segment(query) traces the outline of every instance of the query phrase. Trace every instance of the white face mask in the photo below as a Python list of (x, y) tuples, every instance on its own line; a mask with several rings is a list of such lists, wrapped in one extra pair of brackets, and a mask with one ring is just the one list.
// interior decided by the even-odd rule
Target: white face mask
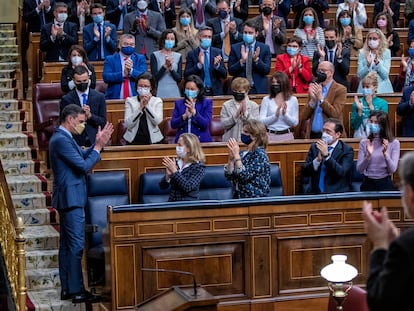
[(176, 146), (176, 153), (178, 158), (183, 159), (185, 158), (187, 153), (186, 152), (184, 149), (184, 146)]
[(147, 3), (148, 2), (144, 0), (140, 0), (137, 2), (137, 6), (140, 11), (144, 11), (146, 10), (148, 5)]
[(373, 49), (374, 49), (378, 48), (379, 44), (379, 40), (368, 40), (368, 46)]
[(333, 141), (333, 137), (325, 132), (323, 132), (322, 135), (322, 140), (328, 144), (329, 146)]
[(142, 87), (138, 87), (137, 89), (137, 93), (142, 96), (144, 96), (150, 93), (150, 88)]
[(71, 57), (71, 63), (75, 66), (81, 65), (83, 61), (83, 58), (80, 56), (75, 56)]
[(61, 23), (64, 23), (66, 20), (68, 16), (68, 14), (66, 13), (58, 13), (57, 21)]

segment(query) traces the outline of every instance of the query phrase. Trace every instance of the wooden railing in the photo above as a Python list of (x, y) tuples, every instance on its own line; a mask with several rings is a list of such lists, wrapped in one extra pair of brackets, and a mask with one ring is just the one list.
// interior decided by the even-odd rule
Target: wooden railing
[(2, 253), (4, 257), (7, 271), (7, 277), (10, 284), (13, 298), (16, 304), (16, 308), (20, 311), (24, 311), (26, 302), (25, 269), (25, 252), (24, 247), (25, 243), (25, 239), (23, 235), (24, 226), (22, 218), (16, 216), (14, 206), (10, 194), (2, 165), (0, 161), (0, 242)]

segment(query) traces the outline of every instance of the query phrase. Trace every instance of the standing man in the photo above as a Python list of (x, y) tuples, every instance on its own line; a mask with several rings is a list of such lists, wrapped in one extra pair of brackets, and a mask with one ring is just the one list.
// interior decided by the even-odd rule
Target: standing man
[(314, 194), (323, 193), (346, 192), (351, 190), (351, 183), (354, 153), (353, 148), (343, 142), (340, 138), (343, 132), (343, 127), (340, 121), (333, 118), (328, 118), (323, 125), (323, 130), (322, 139), (312, 143), (307, 156), (306, 161), (303, 165), (302, 170), (302, 179), (304, 182), (302, 185), (302, 191), (307, 194), (312, 193)]
[(136, 1), (134, 0), (107, 0), (106, 3), (106, 14), (107, 18), (110, 22), (116, 26), (117, 30), (122, 30), (123, 28), (123, 23), (125, 15), (128, 13), (135, 11), (136, 7)]
[(81, 134), (73, 135), (73, 137), (79, 146), (84, 146), (88, 147), (95, 143), (95, 138), (99, 127), (103, 128), (107, 122), (106, 115), (106, 102), (103, 94), (89, 87), (90, 81), (88, 69), (84, 66), (77, 66), (74, 70), (73, 80), (75, 88), (72, 90), (61, 99), (60, 106), (60, 112), (67, 106), (71, 104), (75, 104), (82, 108), (85, 111), (86, 123), (85, 131)]
[(221, 50), (224, 60), (228, 60), (230, 53), (231, 49), (231, 45), (236, 43), (242, 41), (242, 33), (239, 29), (242, 23), (242, 20), (230, 16), (230, 5), (228, 0), (218, 0), (217, 5), (217, 11), (218, 17), (213, 18), (207, 21), (207, 25), (212, 28), (213, 31), (212, 46)]
[(333, 79), (344, 86), (349, 90), (349, 83), (347, 77), (349, 73), (350, 63), (350, 53), (349, 49), (342, 49), (342, 43), (338, 42), (337, 33), (337, 27), (330, 26), (324, 29), (325, 41), (325, 47), (323, 48), (319, 45), (313, 56), (312, 67), (312, 71), (315, 76), (319, 63), (323, 61), (327, 61), (331, 62), (334, 66), (334, 70), (335, 70)]
[(203, 26), (206, 26), (207, 21), (214, 17), (216, 13), (216, 0), (181, 0), (181, 8), (188, 8), (191, 10), (194, 22), (194, 25), (197, 29)]
[(115, 52), (117, 45), (117, 33), (115, 25), (112, 24), (104, 20), (105, 15), (103, 6), (99, 3), (91, 5), (91, 15), (93, 19), (93, 23), (90, 23), (83, 28), (83, 46), (87, 54), (89, 61), (100, 61), (104, 60), (106, 56), (111, 55)]
[(72, 303), (96, 302), (98, 298), (85, 290), (81, 262), (83, 253), (85, 234), (85, 217), (84, 210), (87, 199), (86, 175), (100, 159), (100, 152), (109, 141), (113, 132), (113, 124), (107, 123), (101, 130), (99, 126), (95, 140), (95, 144), (88, 149), (81, 149), (73, 138), (73, 134), (81, 134), (85, 127), (86, 113), (80, 106), (71, 104), (65, 107), (60, 114), (60, 125), (50, 140), (49, 147), (50, 159), (54, 177), (53, 182), (53, 190), (52, 205), (59, 212), (60, 224), (59, 269), (62, 290), (61, 295), (62, 300), (72, 299)]
[(103, 73), (103, 81), (108, 84), (105, 96), (106, 99), (125, 99), (130, 96), (136, 96), (136, 82), (138, 77), (143, 73), (147, 71), (147, 64), (144, 56), (135, 52), (135, 37), (129, 34), (125, 34), (120, 37), (119, 46), (120, 52), (116, 53), (105, 58)]
[(127, 14), (124, 19), (123, 32), (125, 34), (130, 34), (135, 36), (136, 44), (136, 52), (144, 55), (146, 59), (150, 59), (150, 55), (155, 51), (159, 50), (158, 41), (162, 33), (166, 28), (164, 18), (160, 13), (148, 9), (148, 4), (146, 0), (139, 0), (137, 3), (138, 10)]
[(250, 84), (250, 90), (249, 94), (267, 94), (269, 90), (268, 87), (268, 79), (267, 75), (269, 74), (271, 65), (271, 54), (268, 46), (263, 43), (255, 41), (259, 32), (256, 24), (250, 20), (249, 20), (244, 23), (243, 30), (243, 42), (232, 45), (228, 63), (228, 73), (234, 77), (243, 77), (247, 78)]
[(406, 86), (403, 91), (403, 95), (401, 98), (396, 110), (397, 114), (402, 118), (402, 137), (414, 137), (414, 86)]
[(52, 22), (53, 20), (53, 12), (52, 7), (54, 2), (50, 0), (25, 0), (23, 4), (23, 19), (27, 24), (27, 32), (40, 32), (42, 26)]
[[(412, 298), (412, 281), (414, 277), (414, 232), (413, 228), (407, 229), (399, 236), (398, 230), (389, 218), (386, 207), (382, 207), (380, 211), (374, 210), (371, 203), (364, 202), (362, 215), (365, 222), (365, 228), (368, 238), (372, 242), (373, 248), (371, 254), (369, 272), (366, 288), (368, 305), (371, 311), (406, 310), (414, 310), (414, 301)], [(408, 152), (401, 159), (399, 165), (399, 170), (401, 197), (401, 201), (404, 212), (403, 218), (410, 218), (414, 217), (414, 152)]]
[(70, 47), (78, 42), (77, 27), (76, 23), (66, 22), (68, 15), (68, 9), (66, 4), (62, 2), (57, 2), (55, 5), (53, 14), (54, 18), (53, 22), (46, 24), (41, 28), (40, 47), (41, 51), (46, 52), (45, 61), (47, 62), (66, 61)]
[[(302, 121), (310, 120), (309, 124), (306, 130), (305, 138), (322, 138), (322, 132), (324, 119), (329, 118), (337, 118), (343, 125), (343, 107), (346, 101), (346, 88), (342, 85), (335, 82), (333, 78), (334, 74), (334, 65), (330, 62), (324, 61), (319, 63), (316, 75), (316, 80), (314, 83), (310, 83), (309, 88), (308, 104), (304, 109), (301, 116)], [(344, 131), (341, 137), (346, 137), (346, 132)]]
[(210, 27), (205, 26), (199, 29), (198, 35), (200, 42), (200, 47), (188, 52), (184, 74), (185, 79), (191, 75), (198, 75), (204, 83), (204, 95), (208, 96), (223, 95), (223, 85), (222, 80), (226, 79), (227, 75), (227, 71), (223, 61), (223, 58), (220, 50), (211, 46), (213, 33)]

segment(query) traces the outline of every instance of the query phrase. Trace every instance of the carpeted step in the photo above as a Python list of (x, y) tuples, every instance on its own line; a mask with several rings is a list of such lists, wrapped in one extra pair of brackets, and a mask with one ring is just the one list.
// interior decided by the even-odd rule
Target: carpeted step
[(49, 225), (50, 223), (50, 210), (46, 208), (38, 208), (36, 209), (22, 209), (16, 210), (16, 214), (17, 216), (22, 218), (25, 225), (25, 226), (38, 225)]
[(58, 268), (58, 251), (57, 249), (55, 250), (51, 250), (33, 251), (27, 252), (25, 253), (26, 263), (26, 268), (27, 270), (32, 269), (43, 269)]
[(16, 81), (15, 79), (7, 78), (0, 78), (0, 88), (14, 88), (16, 85)]
[[(0, 122), (0, 143), (0, 147), (5, 148), (17, 148), (28, 147), (27, 141), (27, 137), (28, 136), (23, 133), (19, 132), (14, 133), (10, 132), (5, 132), (5, 127), (1, 125), (4, 125), (4, 122)], [(0, 114), (0, 115), (4, 115), (4, 112)], [(7, 122), (10, 123), (14, 123), (12, 122)]]
[[(17, 94), (17, 89), (11, 88), (0, 88), (0, 99), (12, 99), (16, 98)], [(1, 60), (1, 55), (0, 57), (0, 62)]]
[(17, 110), (14, 111), (2, 111), (0, 114), (0, 122), (17, 122), (21, 121), (21, 112)]
[(14, 71), (14, 72), (18, 69), (19, 65), (20, 64), (16, 61), (11, 61), (13, 62), (0, 62), (0, 71), (4, 71), (2, 70), (9, 71)]
[(1, 114), (3, 111), (16, 111), (20, 110), (19, 103), (19, 101), (15, 99), (0, 99), (0, 110)]
[[(14, 31), (15, 27), (15, 24), (0, 24), (0, 30), (4, 31), (8, 30), (9, 31)], [(0, 36), (2, 36), (1, 34)]]
[(14, 45), (18, 44), (16, 42), (16, 38), (14, 37), (0, 37), (0, 45)]
[(27, 160), (32, 159), (32, 152), (31, 148), (27, 147), (14, 147), (12, 148), (0, 148), (0, 157), (3, 161), (5, 159), (12, 160)]
[(82, 311), (86, 310), (85, 304), (74, 304), (69, 300), (64, 301), (60, 300), (60, 289), (49, 289), (51, 290), (33, 291), (28, 292), (26, 303), (27, 307), (27, 311), (49, 311), (53, 310), (64, 311)]
[[(16, 33), (14, 29), (9, 26), (9, 24), (1, 24), (0, 27), (0, 37), (6, 38), (15, 37), (16, 35)], [(4, 27), (6, 28), (1, 28)]]
[(3, 54), (18, 54), (18, 47), (17, 45), (13, 45), (1, 44), (0, 47), (0, 55)]
[(48, 269), (44, 269), (26, 270), (26, 284), (28, 291), (33, 290), (54, 289), (60, 287), (60, 283), (59, 272), (58, 268), (50, 268)]
[(5, 174), (9, 176), (30, 175), (34, 174), (39, 173), (39, 165), (38, 161), (26, 160), (21, 161), (9, 160), (3, 160), (2, 163)]
[(35, 194), (18, 194), (12, 195), (12, 198), (13, 204), (16, 210), (21, 209), (28, 209), (43, 208), (47, 206), (50, 206), (50, 194), (48, 193), (37, 193)]
[(0, 52), (0, 62), (17, 62), (19, 57), (18, 53), (8, 53)]
[(17, 121), (15, 122), (0, 122), (0, 131), (2, 132), (13, 133), (22, 132), (24, 129), (25, 131), (25, 125), (21, 122), (23, 121)]
[(53, 226), (49, 225), (47, 226), (27, 226), (24, 231), (23, 234), (26, 239), (25, 248), (26, 251), (43, 250), (49, 250), (58, 249), (59, 241), (59, 233)]
[(44, 183), (44, 180), (41, 179), (40, 176), (35, 175), (19, 176), (15, 176), (6, 176), (6, 178), (11, 195), (16, 194), (42, 193), (42, 192), (47, 190), (47, 184)]
[(13, 79), (15, 76), (16, 72), (15, 68), (11, 68), (11, 66), (6, 67), (4, 64), (0, 64), (0, 78), (9, 78)]

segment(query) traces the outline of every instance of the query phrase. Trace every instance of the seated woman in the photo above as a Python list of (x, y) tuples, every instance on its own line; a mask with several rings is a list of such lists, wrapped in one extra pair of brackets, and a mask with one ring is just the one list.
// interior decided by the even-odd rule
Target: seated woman
[(363, 45), (363, 37), (362, 32), (360, 28), (354, 26), (351, 15), (348, 10), (344, 10), (339, 13), (337, 20), (337, 23), (336, 23), (338, 31), (338, 41), (342, 42), (343, 48), (347, 48), (350, 52), (350, 56), (357, 57), (359, 52)]
[(373, 16), (374, 20), (376, 16), (380, 13), (388, 13), (392, 18), (393, 23), (393, 27), (398, 27), (398, 23), (400, 15), (400, 1), (396, 0), (380, 0), (375, 2), (374, 7)]
[(302, 41), (301, 54), (311, 58), (313, 57), (315, 51), (317, 51), (318, 45), (322, 48), (324, 48), (325, 44), (324, 34), (323, 30), (319, 25), (317, 15), (314, 9), (308, 6), (302, 13), (301, 18), (299, 22), (298, 28), (296, 28), (293, 35), (299, 37)]
[(370, 133), (368, 138), (361, 140), (359, 146), (357, 166), (357, 171), (364, 175), (363, 181), (359, 191), (380, 191), (395, 190), (391, 177), (393, 173), (397, 170), (400, 153), (400, 142), (392, 136), (387, 113), (380, 111), (375, 111), (370, 114)]
[(194, 26), (193, 17), (190, 9), (186, 8), (181, 8), (179, 12), (177, 21), (176, 22), (176, 27), (173, 28), (176, 34), (177, 42), (176, 46), (172, 50), (181, 54), (182, 62), (186, 62), (187, 53), (193, 50), (199, 46), (199, 41), (197, 35), (197, 31)]
[(298, 125), (299, 113), (298, 101), (296, 97), (292, 96), (292, 92), (287, 75), (283, 72), (277, 72), (273, 74), (271, 79), (270, 94), (263, 98), (260, 108), (260, 120), (267, 128), (269, 142), (292, 140), (294, 139), (293, 133), (290, 129)]
[(381, 30), (374, 28), (376, 29), (370, 29), (367, 34), (367, 38), (362, 49), (360, 50), (358, 58), (358, 65), (357, 74), (360, 81), (357, 92), (362, 94), (362, 81), (367, 74), (372, 71), (376, 72), (378, 75), (378, 83), (377, 94), (389, 93), (393, 93), (393, 88), (389, 78), (391, 62), (391, 54), (388, 48), (388, 43), (384, 35)]
[(355, 95), (354, 100), (352, 107), (351, 120), (350, 118), (351, 127), (354, 131), (354, 138), (366, 138), (369, 134), (369, 118), (370, 114), (374, 111), (383, 111), (388, 113), (388, 103), (387, 101), (376, 96), (376, 92), (378, 85), (378, 75), (374, 72), (369, 72), (362, 82), (363, 97), (359, 100), (357, 95)]
[(210, 133), (210, 125), (212, 117), (212, 100), (208, 98), (204, 97), (204, 83), (197, 75), (189, 75), (184, 83), (185, 91), (184, 89), (185, 98), (176, 100), (174, 104), (174, 108), (171, 121), (171, 126), (173, 129), (177, 129), (176, 137), (175, 141), (177, 142), (182, 133), (192, 133), (199, 137), (200, 142), (211, 142), (212, 140)]
[(68, 53), (68, 64), (63, 67), (61, 75), (61, 87), (62, 91), (66, 93), (75, 88), (75, 83), (74, 85), (73, 78), (74, 68), (80, 65), (84, 66), (88, 69), (90, 81), (90, 88), (95, 89), (96, 85), (96, 76), (93, 65), (89, 64), (86, 52), (81, 45), (73, 45), (70, 49)]
[(400, 87), (399, 89), (394, 91), (402, 91), (404, 87), (410, 86), (414, 85), (414, 38), (410, 43), (408, 51), (409, 53), (408, 57), (403, 56), (402, 54), (401, 59), (400, 72), (398, 78), (398, 82)]
[(175, 98), (181, 96), (179, 87), (178, 85), (182, 78), (182, 69), (181, 54), (171, 50), (176, 46), (177, 42), (176, 36), (173, 30), (167, 28), (161, 35), (159, 39), (159, 50), (152, 53), (150, 57), (150, 62), (151, 70), (158, 85), (161, 85), (157, 90), (157, 96), (163, 98)]
[(350, 12), (350, 13), (353, 17), (353, 22), (355, 26), (361, 29), (363, 29), (365, 24), (367, 20), (367, 16), (366, 11), (364, 4), (357, 0), (346, 0), (342, 3), (338, 4), (337, 12), (336, 13), (336, 17), (338, 18), (339, 13), (344, 10), (346, 10)]
[(138, 95), (133, 97), (128, 97), (125, 102), (125, 107), (124, 122), (127, 129), (123, 137), (127, 142), (127, 144), (140, 145), (159, 143), (163, 140), (163, 136), (159, 128), (159, 124), (163, 121), (163, 103), (161, 98), (153, 96), (156, 92), (156, 87), (154, 79), (150, 73), (142, 73), (137, 80), (137, 90)]
[(275, 72), (284, 72), (288, 77), (290, 84), (293, 93), (307, 93), (309, 88), (309, 84), (312, 80), (312, 74), (311, 63), (310, 58), (301, 54), (302, 40), (298, 37), (294, 36), (288, 39), (288, 41), (286, 49), (286, 53), (278, 55), (276, 59)]
[(391, 53), (391, 57), (395, 57), (398, 56), (398, 52), (400, 51), (400, 39), (397, 31), (394, 30), (393, 25), (392, 18), (390, 14), (388, 13), (379, 13), (375, 18), (375, 24), (383, 33), (387, 40), (388, 44), (388, 48), (390, 49)]
[(224, 133), (222, 137), (222, 141), (228, 141), (231, 137), (241, 142), (241, 134), (244, 120), (258, 119), (259, 115), (259, 107), (256, 102), (249, 100), (248, 93), (250, 89), (250, 82), (245, 78), (238, 77), (233, 80), (231, 84), (231, 87), (233, 98), (223, 103), (220, 116), (221, 123), (224, 128)]
[(230, 138), (227, 144), (229, 151), (228, 162), (224, 168), (225, 177), (231, 181), (233, 185), (233, 198), (241, 198), (264, 197), (270, 192), (270, 163), (265, 149), (268, 143), (266, 129), (264, 125), (259, 120), (245, 120), (243, 127), (243, 131), (241, 135), (241, 140), (247, 147), (247, 151), (240, 151), (239, 143), (234, 138)]
[(204, 171), (205, 167), (203, 163), (205, 160), (205, 156), (203, 152), (197, 136), (191, 133), (185, 133), (180, 136), (176, 150), (177, 160), (167, 157), (163, 158), (162, 163), (166, 169), (166, 174), (159, 184), (161, 189), (166, 189), (170, 187), (169, 201), (174, 201), (197, 200), (199, 197), (199, 189), (201, 181), (204, 176)]

